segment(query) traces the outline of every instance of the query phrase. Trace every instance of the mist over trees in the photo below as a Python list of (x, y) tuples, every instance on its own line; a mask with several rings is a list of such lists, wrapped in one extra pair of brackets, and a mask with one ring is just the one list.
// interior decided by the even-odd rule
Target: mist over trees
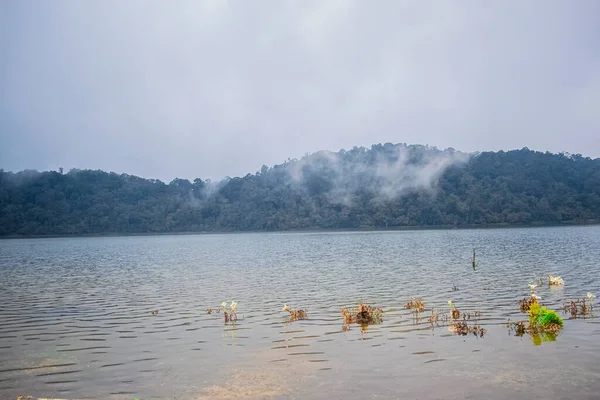
[(63, 235), (127, 233), (212, 232), (317, 229), (372, 229), (402, 227), (489, 225), (502, 224), (552, 224), (600, 220), (600, 159), (585, 158), (580, 155), (540, 153), (528, 149), (470, 154), (424, 146), (387, 143), (335, 153), (321, 152), (269, 168), (264, 166), (257, 173), (220, 181), (175, 179), (169, 183), (127, 175), (88, 170), (36, 172), (27, 170), (16, 173), (0, 170), (0, 236)]

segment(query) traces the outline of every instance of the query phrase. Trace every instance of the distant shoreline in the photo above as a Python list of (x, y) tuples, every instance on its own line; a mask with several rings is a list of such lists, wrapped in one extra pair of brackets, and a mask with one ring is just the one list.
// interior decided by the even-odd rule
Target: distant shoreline
[(83, 238), (106, 237), (127, 237), (150, 236), (220, 235), (237, 234), (274, 233), (317, 233), (366, 232), (383, 232), (406, 231), (439, 230), (467, 230), (488, 229), (521, 228), (557, 227), (580, 226), (587, 226), (600, 225), (600, 220), (590, 220), (586, 221), (572, 221), (557, 223), (552, 223), (536, 222), (528, 224), (512, 224), (508, 223), (490, 224), (437, 225), (409, 226), (381, 227), (345, 228), (314, 228), (298, 229), (276, 230), (255, 230), (237, 231), (233, 230), (229, 231), (224, 230), (218, 231), (198, 231), (176, 232), (150, 232), (136, 233), (116, 232), (87, 234), (59, 235), (12, 235), (0, 236), (0, 240), (21, 239), (60, 238)]

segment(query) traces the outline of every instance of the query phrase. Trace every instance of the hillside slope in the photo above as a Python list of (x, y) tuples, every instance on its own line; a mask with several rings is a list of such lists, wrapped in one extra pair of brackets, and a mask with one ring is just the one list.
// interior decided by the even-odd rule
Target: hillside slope
[(86, 170), (72, 170), (68, 173), (25, 171), (17, 173), (0, 171), (0, 236), (17, 235), (74, 235), (78, 234), (317, 229), (389, 228), (411, 226), (556, 223), (600, 220), (600, 159), (585, 158), (579, 155), (540, 153), (528, 149), (470, 154), (424, 146), (388, 144), (337, 152), (320, 152), (270, 168), (265, 166), (259, 172), (215, 183), (198, 179), (192, 181), (176, 179), (168, 184), (128, 175)]

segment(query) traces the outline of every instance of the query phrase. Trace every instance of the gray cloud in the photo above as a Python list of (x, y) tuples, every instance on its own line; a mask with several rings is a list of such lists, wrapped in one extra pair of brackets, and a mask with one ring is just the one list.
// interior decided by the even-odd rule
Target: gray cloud
[(600, 143), (597, 139), (600, 122), (600, 2), (594, 0), (566, 1), (375, 1), (177, 1), (54, 1), (9, 0), (0, 4), (0, 168), (16, 170), (26, 168), (98, 168), (163, 179), (241, 175), (304, 153), (386, 142), (420, 143), (469, 151), (507, 149), (524, 147), (600, 157)]

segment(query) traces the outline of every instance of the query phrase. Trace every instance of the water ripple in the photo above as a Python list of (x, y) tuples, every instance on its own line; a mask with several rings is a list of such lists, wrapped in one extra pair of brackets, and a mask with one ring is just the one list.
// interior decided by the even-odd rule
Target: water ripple
[[(566, 299), (584, 297), (588, 291), (600, 294), (600, 227), (566, 228), (388, 232), (220, 235), (10, 240), (0, 240), (0, 398), (16, 398), (25, 387), (37, 388), (50, 397), (68, 389), (70, 398), (122, 396), (195, 398), (198, 386), (229, 379), (236, 365), (247, 365), (259, 370), (272, 364), (278, 375), (289, 371), (293, 379), (279, 381), (292, 382), (311, 377), (317, 382), (297, 388), (304, 398), (370, 397), (380, 389), (389, 391), (383, 397), (419, 397), (408, 391), (402, 396), (393, 391), (427, 382), (434, 370), (446, 387), (451, 387), (455, 379), (449, 361), (470, 384), (501, 382), (503, 389), (518, 382), (506, 366), (525, 371), (519, 377), (544, 373), (561, 390), (574, 390), (578, 378), (598, 391), (595, 379), (600, 372), (594, 355), (600, 351), (600, 331), (596, 320), (567, 320), (565, 329), (554, 342), (543, 343), (544, 352), (537, 351), (529, 337), (508, 337), (505, 321), (525, 319), (518, 309), (518, 300), (529, 294), (528, 281), (556, 273), (567, 282), (563, 288), (538, 287), (543, 304), (559, 309)], [(482, 312), (468, 321), (488, 328), (485, 338), (461, 337), (429, 322), (432, 311), (447, 311), (449, 299), (464, 313)], [(384, 308), (383, 324), (376, 326), (343, 325), (340, 308), (355, 305), (361, 300)], [(222, 313), (206, 314), (206, 309), (238, 301), (238, 323), (225, 325)], [(309, 320), (290, 322), (288, 313), (280, 311), (284, 303), (308, 311)], [(423, 298), (427, 309), (417, 315), (403, 305), (414, 296)], [(574, 379), (549, 369), (559, 358), (563, 370), (573, 370)], [(475, 273), (470, 266), (471, 251), (476, 247), (480, 265)], [(334, 383), (326, 373), (320, 379), (313, 372), (331, 370), (337, 375)], [(338, 386), (357, 378), (374, 384)], [(134, 382), (139, 393), (130, 391)]]

